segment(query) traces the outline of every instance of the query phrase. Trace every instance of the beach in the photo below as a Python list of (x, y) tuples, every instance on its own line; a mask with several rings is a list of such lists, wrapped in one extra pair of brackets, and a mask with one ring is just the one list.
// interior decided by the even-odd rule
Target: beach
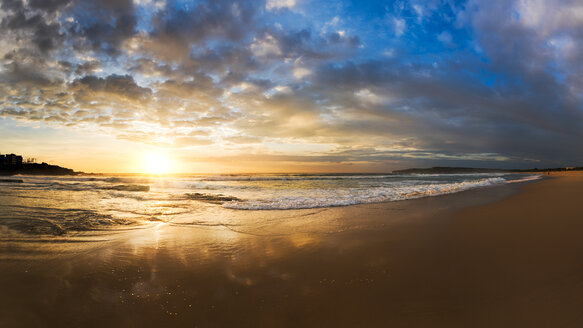
[[(550, 327), (575, 327), (583, 324), (580, 308), (583, 304), (583, 241), (582, 172), (553, 173), (543, 181), (492, 186), (433, 197), (338, 207), (263, 211), (232, 211), (226, 225), (153, 222), (151, 226), (104, 235), (99, 231), (44, 242), (29, 240), (29, 246), (6, 237), (0, 246), (2, 254), (21, 254), (17, 257), (4, 256), (0, 263), (0, 326), (5, 327), (321, 327), (382, 327), (391, 325), (401, 327)], [(251, 227), (240, 223), (254, 221)]]

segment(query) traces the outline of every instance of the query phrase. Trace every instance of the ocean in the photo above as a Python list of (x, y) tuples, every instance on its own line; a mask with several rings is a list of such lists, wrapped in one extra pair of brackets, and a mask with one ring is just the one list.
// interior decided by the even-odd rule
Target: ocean
[(190, 175), (166, 177), (140, 176), (18, 176), (9, 178), (23, 180), (19, 182), (0, 182), (0, 238), (36, 238), (44, 236), (70, 236), (80, 232), (99, 231), (101, 235), (125, 229), (133, 229), (159, 223), (201, 225), (229, 225), (229, 218), (237, 211), (257, 211), (258, 221), (270, 216), (265, 212), (304, 209), (319, 209), (360, 204), (396, 201), (455, 193), (472, 189), (539, 179), (541, 175), (533, 175), (502, 173), (481, 174), (449, 174), (319, 175), (291, 174), (231, 175)]

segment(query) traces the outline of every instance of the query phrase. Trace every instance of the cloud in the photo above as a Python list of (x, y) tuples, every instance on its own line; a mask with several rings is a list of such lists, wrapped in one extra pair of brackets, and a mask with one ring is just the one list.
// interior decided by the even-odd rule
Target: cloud
[(266, 35), (266, 37), (260, 40), (256, 40), (251, 44), (250, 48), (254, 55), (258, 57), (279, 56), (282, 54), (282, 51), (280, 50), (276, 40), (270, 35)]
[(404, 19), (398, 18), (393, 18), (394, 32), (397, 37), (399, 37), (403, 35), (405, 31), (406, 27), (406, 23)]
[(85, 92), (90, 92), (96, 94), (104, 93), (108, 96), (115, 96), (123, 98), (127, 98), (137, 100), (146, 100), (151, 96), (152, 92), (149, 88), (144, 88), (137, 85), (132, 76), (128, 75), (121, 76), (119, 75), (111, 75), (104, 78), (89, 75), (77, 80), (72, 83), (72, 88), (76, 93)]
[(278, 10), (283, 8), (287, 8), (290, 9), (294, 8), (296, 4), (296, 0), (267, 0), (266, 3), (265, 8), (268, 10)]
[(303, 67), (295, 67), (293, 70), (293, 74), (297, 79), (301, 79), (311, 74), (311, 72), (310, 70)]
[[(533, 158), (555, 164), (583, 161), (583, 152), (577, 147), (582, 137), (583, 41), (583, 8), (577, 1), (469, 0), (463, 5), (449, 1), (397, 1), (391, 6), (375, 3), (369, 6), (289, 1), (219, 1), (188, 3), (179, 1), (79, 0), (3, 0), (0, 28), (0, 116), (62, 128), (86, 129), (138, 143), (166, 145), (182, 149), (224, 143), (224, 153), (241, 151), (247, 146), (284, 161), (285, 155), (298, 161), (368, 162), (396, 164), (400, 159), (417, 163), (442, 162), (529, 163)], [(299, 145), (314, 145), (310, 158)], [(280, 145), (280, 151), (265, 145)]]
[[(0, 8), (6, 12), (6, 16), (2, 20), (0, 27), (1, 31), (9, 36), (13, 36), (18, 40), (26, 40), (28, 44), (34, 47), (41, 52), (45, 53), (59, 46), (63, 40), (63, 36), (59, 30), (59, 24), (51, 22), (54, 10), (65, 3), (60, 1), (51, 1), (41, 4), (37, 1), (32, 1), (30, 8), (25, 6), (20, 0), (8, 0), (3, 1)], [(35, 8), (44, 9), (49, 12), (45, 14), (34, 12)]]
[(444, 31), (439, 34), (438, 33), (437, 39), (444, 44), (448, 46), (452, 44), (453, 39), (452, 34), (446, 31)]

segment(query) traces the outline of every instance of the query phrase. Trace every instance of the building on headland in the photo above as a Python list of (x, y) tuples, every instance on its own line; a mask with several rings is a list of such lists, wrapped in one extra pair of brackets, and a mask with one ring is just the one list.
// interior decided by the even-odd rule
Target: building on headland
[(23, 161), (23, 157), (19, 155), (11, 154), (6, 154), (4, 155), (0, 154), (0, 165), (3, 166), (18, 166), (22, 165)]
[(35, 158), (30, 158), (24, 159), (23, 156), (12, 154), (0, 154), (0, 176), (20, 174), (29, 175), (70, 175), (79, 174), (79, 172), (75, 172), (74, 170), (58, 166), (59, 165), (52, 165), (45, 162), (37, 163)]

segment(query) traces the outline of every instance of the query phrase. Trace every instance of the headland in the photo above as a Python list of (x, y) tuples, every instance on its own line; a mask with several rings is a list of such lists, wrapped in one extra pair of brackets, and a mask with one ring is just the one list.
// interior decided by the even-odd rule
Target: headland
[(75, 172), (74, 170), (54, 165), (48, 164), (44, 162), (40, 163), (35, 163), (32, 159), (28, 161), (24, 162), (21, 155), (10, 154), (0, 155), (0, 176), (7, 176), (20, 174), (29, 175), (71, 175), (82, 174), (82, 172)]

